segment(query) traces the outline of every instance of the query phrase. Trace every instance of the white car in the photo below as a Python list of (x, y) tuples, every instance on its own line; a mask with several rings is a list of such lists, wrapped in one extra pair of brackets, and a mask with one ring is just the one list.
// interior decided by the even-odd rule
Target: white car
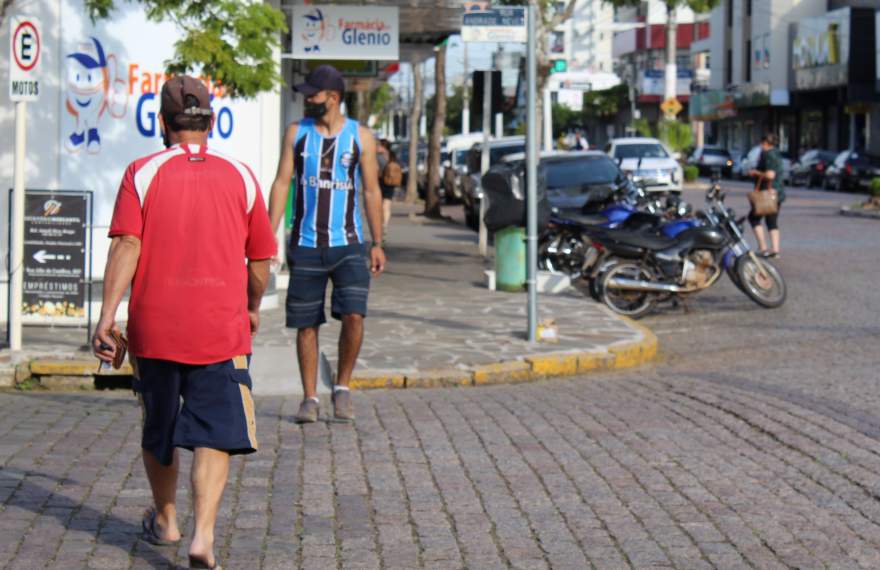
[(618, 164), (619, 168), (627, 174), (632, 176), (634, 182), (644, 184), (646, 192), (682, 192), (683, 170), (671, 151), (657, 139), (642, 137), (613, 138), (605, 147), (605, 152)]

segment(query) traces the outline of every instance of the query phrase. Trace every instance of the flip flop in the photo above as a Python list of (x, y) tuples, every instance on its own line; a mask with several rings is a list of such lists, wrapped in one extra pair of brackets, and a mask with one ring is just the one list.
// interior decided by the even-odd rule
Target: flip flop
[(144, 516), (142, 520), (142, 533), (141, 538), (145, 541), (156, 546), (174, 546), (180, 544), (180, 539), (174, 541), (161, 538), (156, 529), (156, 521), (157, 513), (155, 509), (150, 509)]
[(213, 566), (209, 566), (203, 559), (190, 555), (189, 558), (189, 569), (208, 570), (223, 570), (216, 558)]

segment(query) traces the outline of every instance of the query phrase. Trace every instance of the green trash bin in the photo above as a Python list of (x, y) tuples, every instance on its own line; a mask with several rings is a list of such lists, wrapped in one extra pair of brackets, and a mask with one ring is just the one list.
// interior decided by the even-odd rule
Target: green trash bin
[(508, 227), (496, 232), (494, 236), (495, 256), (496, 288), (503, 291), (520, 292), (525, 288), (526, 280), (526, 256), (525, 229), (520, 227)]

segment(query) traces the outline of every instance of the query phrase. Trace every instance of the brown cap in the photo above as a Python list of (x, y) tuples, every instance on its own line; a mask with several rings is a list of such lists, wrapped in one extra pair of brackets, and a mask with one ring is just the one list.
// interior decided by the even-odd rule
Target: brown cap
[[(206, 86), (200, 81), (190, 76), (178, 74), (163, 84), (161, 95), (161, 106), (160, 111), (163, 115), (171, 117), (181, 114), (196, 116), (210, 116), (212, 113), (210, 105), (210, 95)], [(185, 106), (186, 95), (192, 95), (198, 102), (198, 106)]]

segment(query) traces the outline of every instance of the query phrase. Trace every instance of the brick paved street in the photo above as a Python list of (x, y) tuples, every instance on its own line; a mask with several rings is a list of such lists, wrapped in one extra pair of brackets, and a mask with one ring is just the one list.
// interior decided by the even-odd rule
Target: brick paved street
[[(627, 377), (460, 390), (377, 391), (356, 394), (359, 418), (355, 427), (327, 422), (300, 428), (289, 421), (297, 402), (290, 399), (258, 400), (260, 454), (235, 461), (218, 528), (226, 568), (713, 568), (877, 568), (880, 563), (880, 503), (877, 499), (880, 465), (880, 443), (844, 425), (781, 401), (698, 381), (667, 382), (655, 376), (629, 373)], [(162, 567), (184, 561), (185, 550), (157, 549), (138, 541), (140, 514), (149, 497), (138, 455), (139, 414), (136, 403), (126, 395), (38, 395), (5, 393), (0, 398), (2, 532), (0, 564), (12, 569)]]
[[(257, 398), (259, 454), (235, 459), (217, 533), (225, 568), (421, 568), (686, 569), (880, 568), (880, 387), (877, 382), (878, 311), (876, 249), (880, 223), (834, 217), (832, 207), (848, 197), (795, 190), (783, 219), (787, 247), (780, 263), (790, 284), (790, 301), (781, 311), (761, 311), (728, 283), (693, 300), (688, 310), (666, 310), (644, 321), (660, 338), (661, 360), (652, 367), (560, 381), (478, 388), (356, 392), (357, 424), (320, 423), (303, 428), (290, 422), (298, 402), (292, 398)], [(131, 395), (120, 391), (72, 394), (0, 392), (0, 568), (164, 568), (185, 563), (186, 545), (177, 550), (152, 547), (138, 540), (141, 514), (150, 501), (138, 455), (140, 410)], [(181, 512), (188, 512), (189, 496), (181, 491)]]

